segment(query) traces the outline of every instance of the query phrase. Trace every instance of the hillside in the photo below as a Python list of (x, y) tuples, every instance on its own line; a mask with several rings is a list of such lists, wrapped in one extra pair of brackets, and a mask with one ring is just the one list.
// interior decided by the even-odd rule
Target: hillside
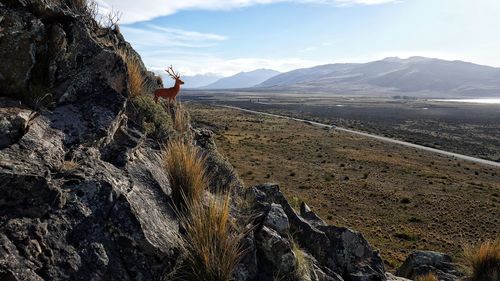
[(464, 241), (495, 239), (500, 225), (495, 212), (490, 211), (500, 205), (500, 199), (496, 195), (500, 189), (500, 168), (480, 165), (427, 152), (408, 148), (335, 130), (324, 130), (306, 123), (268, 116), (257, 115), (226, 108), (211, 106), (207, 104), (191, 103), (189, 107), (194, 122), (213, 129), (217, 133), (216, 141), (220, 152), (227, 157), (237, 168), (243, 181), (249, 185), (264, 181), (273, 181), (287, 183), (282, 188), (283, 193), (294, 202), (306, 199), (309, 206), (329, 223), (361, 230), (370, 243), (380, 250), (387, 268), (397, 268), (414, 247), (446, 252), (458, 260), (463, 260), (462, 248)]
[(273, 70), (265, 69), (259, 69), (249, 72), (241, 72), (232, 76), (221, 79), (213, 83), (200, 88), (204, 89), (226, 89), (249, 88), (255, 86), (279, 74), (279, 72)]
[(479, 97), (500, 96), (500, 68), (478, 65), (460, 61), (449, 61), (420, 57), (413, 57), (408, 59), (390, 58), (368, 63), (352, 63), (323, 65), (310, 68), (300, 69), (281, 74), (271, 78), (257, 86), (260, 90), (305, 91), (311, 91), (335, 93), (345, 95), (403, 95), (423, 97), (427, 96), (438, 97)]

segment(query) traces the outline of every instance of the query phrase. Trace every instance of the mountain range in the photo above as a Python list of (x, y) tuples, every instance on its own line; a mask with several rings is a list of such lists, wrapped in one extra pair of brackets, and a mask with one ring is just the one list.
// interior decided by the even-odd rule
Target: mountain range
[[(211, 73), (207, 73), (205, 74), (199, 74), (192, 76), (183, 76), (181, 77), (184, 82), (185, 82), (185, 88), (192, 88), (190, 89), (202, 87), (208, 85), (217, 81), (223, 77), (222, 75)], [(173, 81), (171, 77), (167, 75), (163, 75), (162, 77), (165, 84), (168, 85), (173, 84)]]
[(345, 94), (364, 94), (388, 95), (399, 94), (421, 96), (485, 97), (492, 96), (500, 96), (500, 68), (486, 66), (460, 61), (450, 61), (421, 57), (413, 57), (406, 59), (392, 57), (381, 60), (367, 63), (345, 63), (322, 65), (310, 68), (299, 69), (277, 75), (256, 86), (260, 90), (323, 92)]
[(206, 89), (229, 89), (246, 88), (250, 88), (255, 86), (281, 73), (275, 70), (265, 69), (258, 69), (253, 71), (247, 72), (241, 72), (235, 75), (228, 77), (223, 78), (208, 85), (199, 88)]

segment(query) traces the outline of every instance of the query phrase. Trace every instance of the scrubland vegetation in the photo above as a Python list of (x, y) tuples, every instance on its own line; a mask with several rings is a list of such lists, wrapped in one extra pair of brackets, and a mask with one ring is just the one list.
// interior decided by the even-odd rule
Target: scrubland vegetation
[(305, 201), (323, 218), (330, 223), (358, 230), (381, 252), (388, 270), (397, 268), (412, 251), (418, 249), (435, 250), (449, 254), (462, 265), (466, 264), (462, 246), (486, 239), (496, 239), (500, 226), (500, 221), (496, 215), (500, 206), (499, 193), (500, 171), (495, 168), (458, 160), (413, 149), (407, 149), (373, 140), (321, 129), (303, 123), (243, 113), (233, 110), (188, 103), (194, 125), (208, 127), (217, 134), (216, 139), (219, 151), (230, 159), (247, 186), (264, 182), (279, 182), (292, 205), (297, 208), (301, 201)]

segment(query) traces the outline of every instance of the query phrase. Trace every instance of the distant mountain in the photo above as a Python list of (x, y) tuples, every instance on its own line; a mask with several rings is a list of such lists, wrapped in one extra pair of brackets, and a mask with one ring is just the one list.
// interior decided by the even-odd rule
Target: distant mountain
[(392, 95), (399, 94), (419, 96), (466, 97), (476, 96), (477, 97), (500, 96), (500, 68), (485, 66), (459, 61), (449, 61), (420, 57), (412, 57), (407, 59), (393, 58), (388, 58), (378, 61), (367, 63), (349, 63), (324, 65), (292, 71), (275, 76), (261, 83), (256, 87), (276, 90), (299, 91), (311, 91), (337, 93), (346, 95), (353, 94)]
[(209, 85), (201, 88), (206, 89), (228, 89), (245, 88), (249, 88), (259, 84), (281, 73), (275, 70), (263, 69), (259, 69), (249, 72), (241, 72), (235, 75), (229, 77), (223, 78)]
[[(216, 74), (210, 73), (206, 73), (208, 74), (200, 74), (192, 76), (182, 76), (181, 78), (185, 83), (184, 88), (197, 88), (201, 87), (206, 86), (217, 81), (222, 78), (223, 78), (223, 76)], [(173, 84), (173, 80), (167, 75), (163, 75), (162, 77), (165, 84), (168, 85)], [(171, 83), (167, 81), (172, 80)]]

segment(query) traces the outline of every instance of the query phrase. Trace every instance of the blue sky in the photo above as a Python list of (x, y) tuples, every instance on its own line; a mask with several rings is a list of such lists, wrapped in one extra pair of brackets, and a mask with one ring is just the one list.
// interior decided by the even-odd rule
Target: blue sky
[(500, 14), (500, 0), (250, 0), (134, 0), (100, 0), (104, 9), (112, 7), (122, 12), (121, 30), (125, 37), (140, 53), (148, 67), (152, 69), (162, 69), (171, 64), (185, 74), (216, 73), (227, 75), (259, 68), (270, 68), (282, 71), (321, 64), (341, 62), (365, 62), (391, 56), (408, 57), (418, 55), (449, 59), (459, 59), (487, 65), (500, 66)]

